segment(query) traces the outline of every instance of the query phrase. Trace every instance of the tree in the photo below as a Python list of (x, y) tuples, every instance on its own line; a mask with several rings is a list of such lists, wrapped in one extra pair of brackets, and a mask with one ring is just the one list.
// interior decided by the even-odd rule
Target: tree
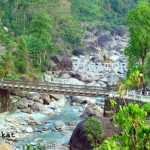
[[(34, 41), (34, 49), (33, 47), (34, 53), (31, 48), (30, 50), (29, 48), (31, 56), (34, 62), (33, 67), (42, 67), (43, 60), (44, 62), (48, 57), (50, 53), (50, 51), (48, 54), (48, 49), (49, 51), (51, 47), (52, 43), (51, 31), (52, 29), (52, 18), (46, 13), (42, 13), (44, 12), (37, 14), (33, 19), (30, 25), (30, 36), (32, 36), (32, 41)], [(31, 53), (33, 52), (34, 54)]]
[(87, 1), (83, 0), (72, 0), (72, 8), (73, 10), (76, 14), (79, 19), (85, 21), (90, 21), (96, 19), (100, 19), (101, 14), (100, 7), (101, 9), (100, 4), (100, 0), (85, 0)]
[(69, 43), (75, 45), (80, 45), (81, 38), (82, 32), (82, 28), (79, 21), (72, 15), (71, 10), (71, 2), (70, 2), (66, 0), (59, 0), (56, 2), (50, 3), (50, 9), (49, 11), (51, 15), (53, 18), (54, 24), (52, 33), (53, 39), (56, 39), (61, 37), (66, 43)]
[[(109, 150), (113, 149), (118, 150), (149, 150), (150, 148), (150, 126), (146, 124), (145, 120), (143, 119), (146, 115), (147, 117), (147, 111), (149, 111), (149, 104), (146, 104), (141, 108), (136, 104), (129, 103), (128, 106), (120, 106), (120, 109), (116, 116), (114, 117), (115, 119), (115, 123), (120, 129), (121, 133), (120, 135), (116, 135), (113, 137), (109, 138), (106, 140), (104, 142), (101, 146), (95, 149), (96, 150)], [(147, 105), (148, 107), (145, 106)]]
[(98, 141), (102, 134), (103, 134), (102, 123), (97, 119), (93, 117), (88, 117), (86, 118), (87, 122), (87, 123), (84, 128), (86, 132), (88, 140), (90, 141), (91, 145), (91, 147), (96, 148), (98, 145)]
[[(147, 57), (150, 52), (150, 6), (149, 2), (145, 1), (139, 1), (137, 7), (130, 11), (127, 16), (127, 21), (129, 28), (131, 38), (129, 42), (129, 44), (125, 51), (125, 53), (128, 57), (129, 55), (129, 64), (132, 60), (133, 61), (138, 63), (134, 64), (139, 66), (139, 69), (143, 76), (142, 80), (143, 90), (142, 92), (144, 95), (146, 86), (145, 85), (145, 73)], [(130, 68), (129, 69), (130, 71)]]
[(25, 74), (29, 72), (30, 62), (29, 57), (29, 53), (27, 47), (27, 43), (24, 37), (20, 37), (18, 41), (18, 50), (14, 53), (16, 54), (14, 54), (16, 58), (15, 65), (17, 69), (18, 72), (21, 73)]

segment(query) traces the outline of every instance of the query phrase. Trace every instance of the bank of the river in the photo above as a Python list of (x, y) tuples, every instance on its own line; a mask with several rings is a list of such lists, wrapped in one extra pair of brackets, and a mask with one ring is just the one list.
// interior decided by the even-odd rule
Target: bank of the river
[[(56, 150), (64, 144), (66, 143), (66, 147), (71, 136), (72, 132), (76, 126), (81, 120), (80, 115), (84, 112), (85, 108), (89, 106), (92, 102), (92, 105), (96, 105), (96, 101), (97, 102), (101, 103), (103, 99), (99, 98), (95, 99), (95, 100), (91, 98), (79, 97), (84, 100), (86, 99), (88, 102), (85, 104), (81, 104), (74, 102), (70, 102), (70, 100), (69, 99), (65, 101), (65, 106), (63, 109), (55, 110), (54, 111), (53, 115), (45, 114), (38, 112), (32, 112), (31, 114), (23, 112), (19, 110), (18, 110), (11, 114), (7, 113), (0, 114), (0, 130), (4, 132), (5, 133), (9, 132), (15, 134), (15, 139), (13, 142), (13, 138), (6, 138), (0, 137), (0, 140), (8, 143), (13, 146), (15, 150), (22, 150), (23, 145), (27, 144), (36, 145), (43, 145), (45, 146), (47, 150), (52, 150), (56, 149)], [(51, 110), (50, 105), (44, 105), (45, 108)], [(92, 99), (91, 101), (89, 100)]]

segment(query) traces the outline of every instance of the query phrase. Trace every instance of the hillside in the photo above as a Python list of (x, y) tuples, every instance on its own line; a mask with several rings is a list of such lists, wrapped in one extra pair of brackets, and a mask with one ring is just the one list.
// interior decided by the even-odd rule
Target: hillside
[[(9, 0), (5, 1), (0, 1), (0, 43), (3, 54), (1, 52), (0, 67), (1, 77), (15, 77), (19, 74), (24, 74), (30, 77), (34, 76), (34, 72), (42, 72), (47, 70), (49, 66), (49, 61), (50, 57), (55, 55), (58, 53), (67, 49), (71, 52), (75, 47), (82, 46), (82, 42), (83, 34), (87, 27), (94, 26), (97, 28), (106, 28), (104, 29), (116, 28), (119, 26), (126, 26), (124, 16), (131, 8), (135, 7), (137, 0), (92, 0), (94, 1), (86, 0), (73, 0), (69, 1), (65, 0), (57, 0), (59, 1), (51, 0), (23, 0), (25, 1), (17, 0)], [(4, 51), (7, 51), (5, 56)]]

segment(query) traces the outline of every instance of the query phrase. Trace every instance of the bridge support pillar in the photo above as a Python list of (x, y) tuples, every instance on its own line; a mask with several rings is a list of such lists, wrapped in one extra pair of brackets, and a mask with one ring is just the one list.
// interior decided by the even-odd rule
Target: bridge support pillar
[(4, 89), (0, 89), (0, 113), (2, 113), (9, 110), (11, 105), (10, 95), (9, 91)]

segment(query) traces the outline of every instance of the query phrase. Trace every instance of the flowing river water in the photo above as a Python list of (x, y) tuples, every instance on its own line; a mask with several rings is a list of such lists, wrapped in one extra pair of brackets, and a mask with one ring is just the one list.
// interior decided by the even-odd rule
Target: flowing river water
[[(61, 145), (68, 142), (71, 136), (73, 131), (78, 123), (83, 119), (79, 117), (83, 112), (84, 108), (84, 106), (85, 105), (81, 104), (70, 105), (70, 102), (66, 102), (66, 105), (64, 109), (60, 112), (59, 113), (52, 116), (46, 118), (41, 121), (42, 124), (40, 125), (32, 126), (33, 130), (33, 132), (28, 134), (29, 135), (25, 138), (19, 138), (19, 140), (15, 142), (14, 141), (15, 150), (22, 150), (23, 145), (29, 144), (34, 145), (43, 145), (49, 148), (45, 149), (48, 150), (53, 150), (56, 146)], [(64, 123), (64, 128), (61, 130), (55, 130), (55, 122), (57, 121), (62, 121), (60, 122)], [(96, 102), (100, 104), (104, 102), (104, 98), (100, 98), (91, 98), (97, 101)], [(42, 115), (38, 113), (33, 114), (38, 118), (38, 117), (42, 118)], [(72, 125), (68, 125), (69, 122)], [(45, 128), (47, 130), (42, 130)]]

